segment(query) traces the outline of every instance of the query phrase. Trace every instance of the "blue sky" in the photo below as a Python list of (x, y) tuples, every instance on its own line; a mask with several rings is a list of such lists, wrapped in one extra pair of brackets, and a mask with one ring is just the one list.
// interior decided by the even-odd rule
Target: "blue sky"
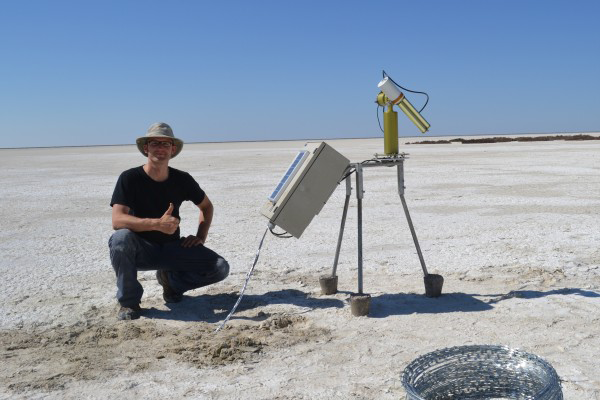
[[(380, 135), (374, 102), (382, 69), (404, 87), (429, 93), (431, 99), (423, 114), (432, 126), (427, 136), (600, 131), (600, 1), (457, 0), (423, 1), (183, 1), (4, 1), (0, 2), (0, 107), (3, 147), (88, 145), (133, 143), (156, 120), (171, 123), (176, 135), (189, 142), (354, 137), (372, 137)], [(417, 128), (400, 113), (400, 136), (420, 136)], [(424, 96), (407, 94), (418, 110), (424, 104)]]

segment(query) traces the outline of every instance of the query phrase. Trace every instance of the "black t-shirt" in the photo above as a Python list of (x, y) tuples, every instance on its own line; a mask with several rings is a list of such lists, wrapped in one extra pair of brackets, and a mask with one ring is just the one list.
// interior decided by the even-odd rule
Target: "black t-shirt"
[[(119, 177), (109, 205), (120, 204), (130, 208), (129, 214), (142, 218), (159, 218), (167, 211), (170, 202), (175, 206), (171, 215), (179, 219), (179, 209), (182, 202), (188, 200), (197, 205), (203, 201), (205, 193), (191, 175), (185, 172), (169, 167), (168, 179), (161, 182), (155, 181), (147, 175), (142, 166), (124, 171)], [(145, 239), (156, 243), (166, 243), (180, 238), (180, 228), (171, 235), (156, 231), (137, 232)]]

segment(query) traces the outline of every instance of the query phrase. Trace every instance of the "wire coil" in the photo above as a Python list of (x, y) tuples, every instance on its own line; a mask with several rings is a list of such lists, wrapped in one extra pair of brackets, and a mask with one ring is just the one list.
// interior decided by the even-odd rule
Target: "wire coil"
[(447, 348), (438, 350), (419, 357), (410, 363), (403, 372), (402, 382), (407, 394), (406, 400), (483, 399), (555, 400), (563, 400), (560, 378), (548, 362), (535, 355), (504, 346), (484, 345), (472, 345)]

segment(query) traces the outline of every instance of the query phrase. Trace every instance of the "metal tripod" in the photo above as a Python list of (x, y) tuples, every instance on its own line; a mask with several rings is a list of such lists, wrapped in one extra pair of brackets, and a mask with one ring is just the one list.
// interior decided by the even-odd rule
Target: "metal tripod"
[[(362, 201), (364, 192), (363, 189), (363, 168), (378, 167), (391, 167), (396, 166), (397, 170), (398, 186), (398, 191), (412, 236), (419, 258), (422, 269), (425, 277), (427, 277), (428, 273), (406, 202), (404, 195), (404, 171), (403, 164), (406, 157), (404, 154), (391, 157), (379, 157), (359, 163), (351, 163), (348, 168), (348, 172), (354, 167), (356, 174), (357, 222), (358, 236), (358, 294), (363, 294), (363, 261), (362, 238)], [(337, 268), (349, 202), (352, 191), (350, 177), (348, 174), (345, 179), (346, 183), (346, 193), (345, 200), (332, 272), (332, 277), (336, 276)]]

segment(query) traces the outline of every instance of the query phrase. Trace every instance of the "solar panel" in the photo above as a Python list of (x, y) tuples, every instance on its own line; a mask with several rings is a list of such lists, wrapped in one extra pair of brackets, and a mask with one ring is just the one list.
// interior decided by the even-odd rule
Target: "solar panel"
[(268, 198), (274, 204), (279, 198), (292, 179), (300, 168), (307, 157), (309, 153), (307, 150), (301, 150), (297, 155), (272, 193)]

